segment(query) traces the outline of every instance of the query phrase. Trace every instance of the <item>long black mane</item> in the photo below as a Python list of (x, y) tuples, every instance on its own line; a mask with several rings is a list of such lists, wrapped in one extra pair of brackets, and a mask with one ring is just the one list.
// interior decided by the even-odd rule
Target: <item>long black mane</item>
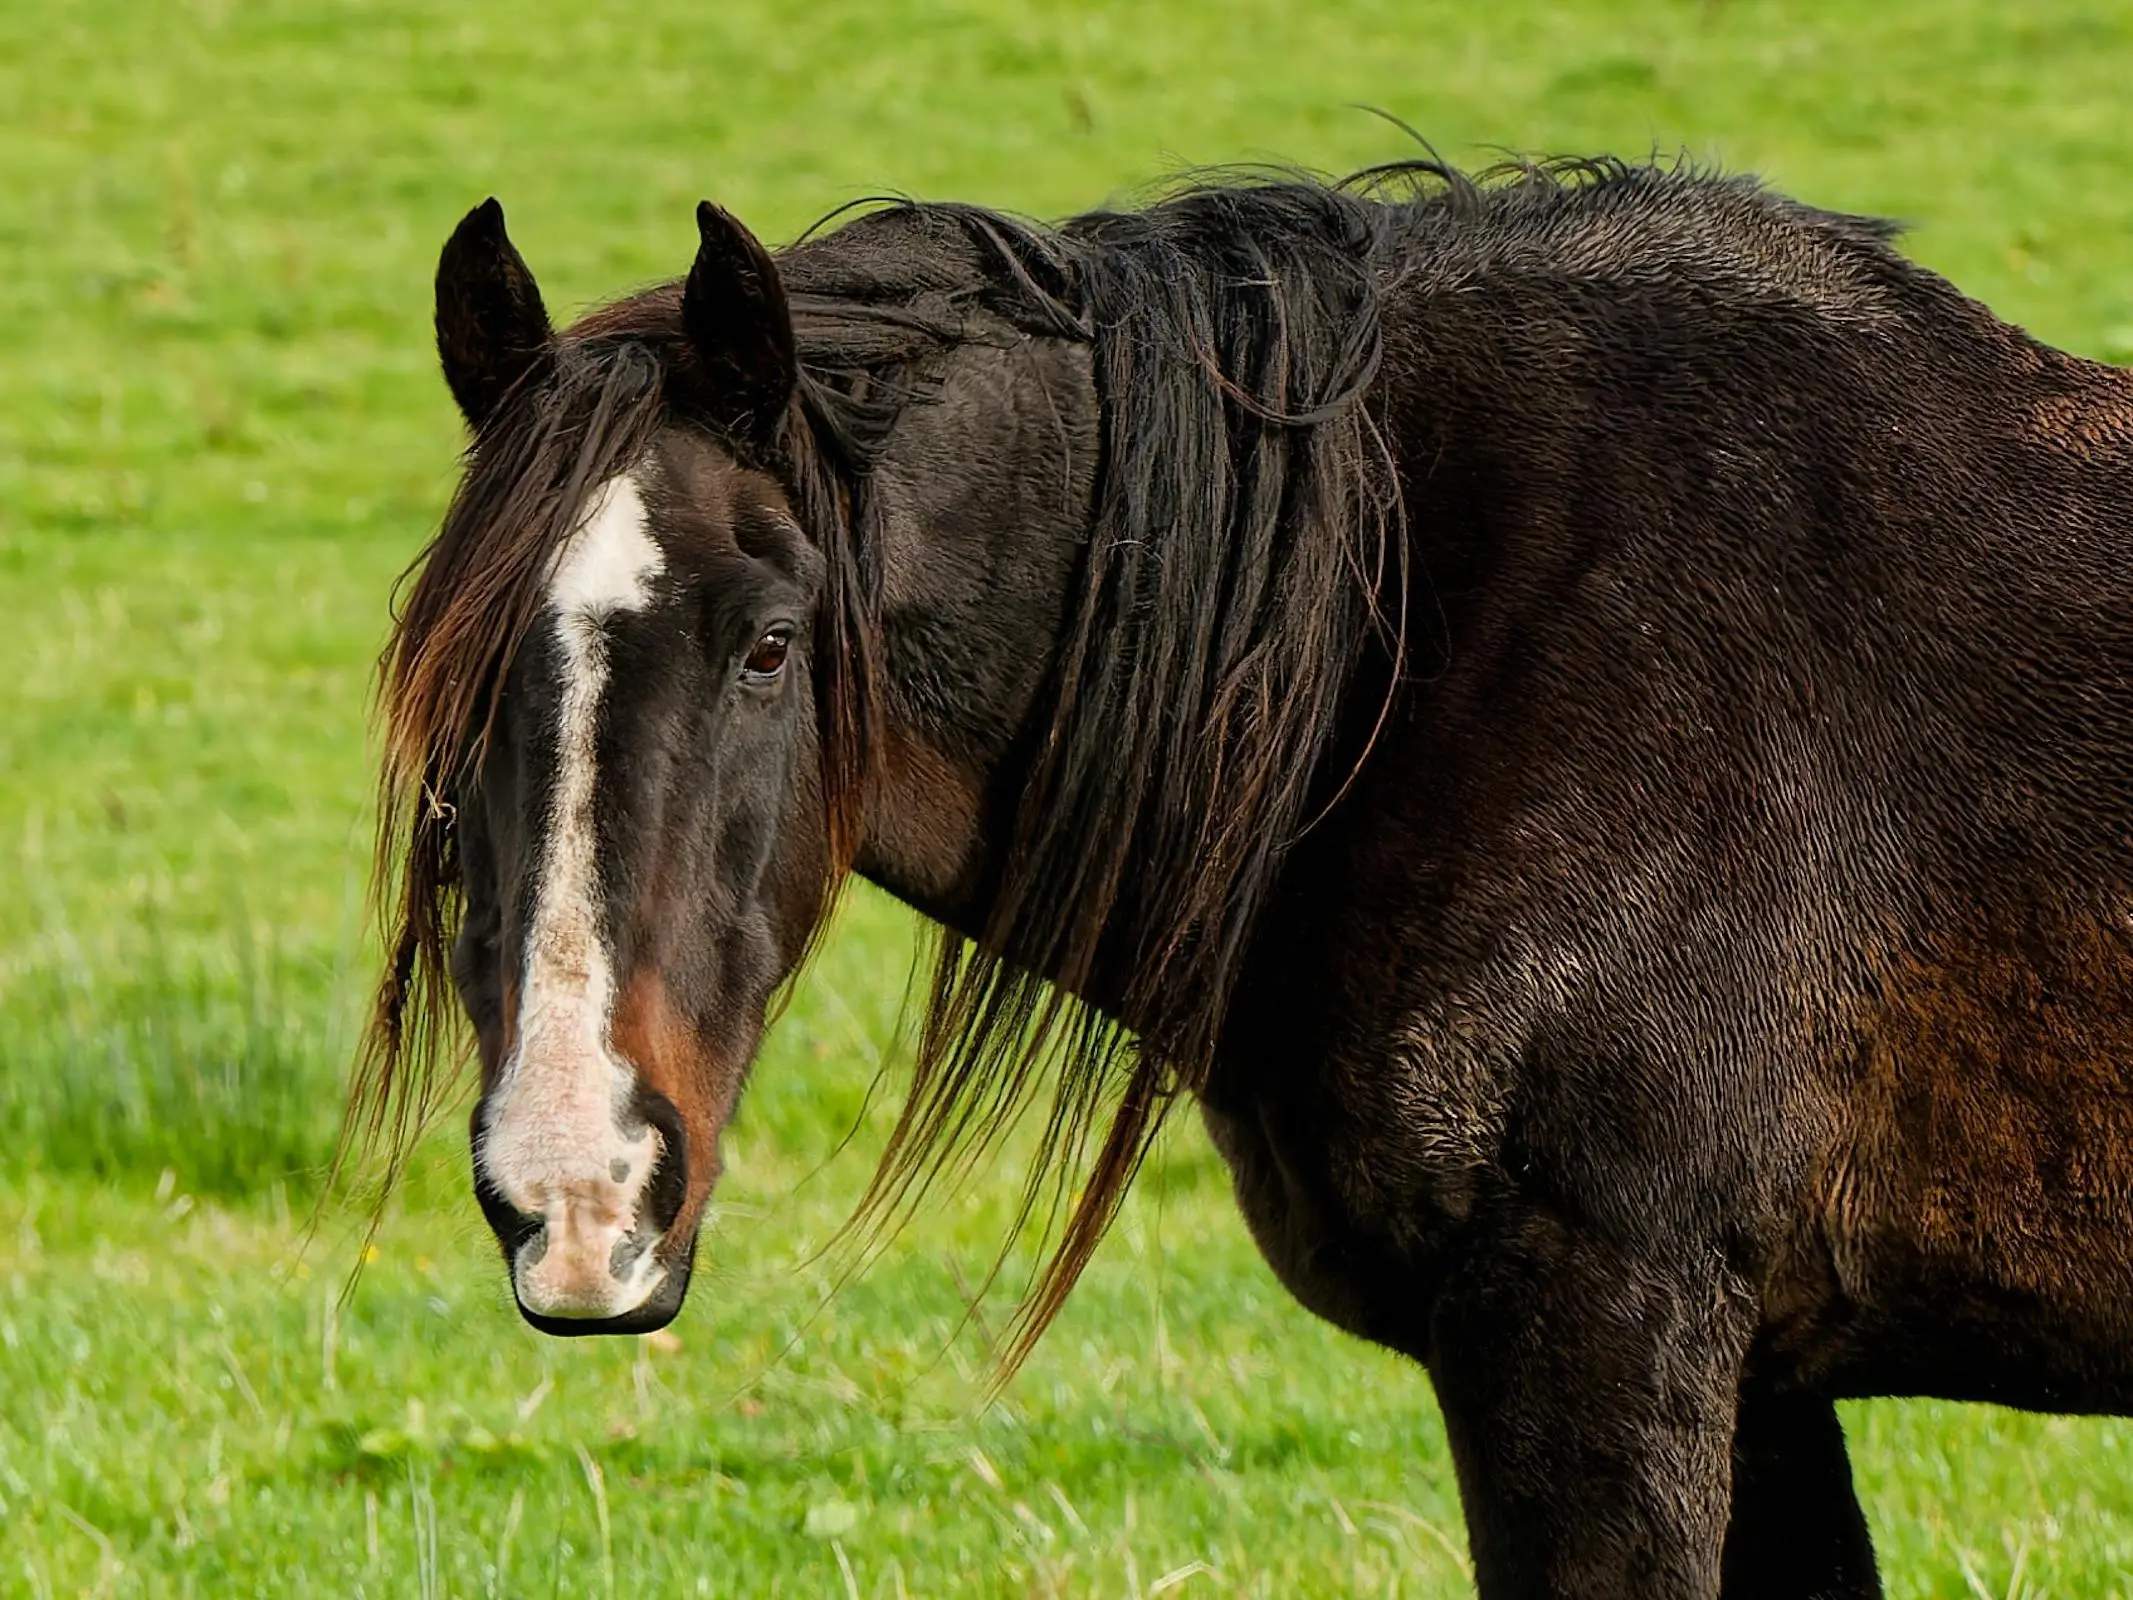
[[(870, 1196), (870, 1210), (890, 1209), (954, 1152), (982, 1148), (1033, 1083), (1047, 1046), (1059, 1047), (1058, 1083), (1021, 1215), (1057, 1211), (1071, 1183), (1081, 1188), (1047, 1275), (1025, 1307), (1021, 1339), (1041, 1331), (1096, 1246), (1176, 1091), (1203, 1085), (1246, 951), (1289, 844), (1303, 827), (1389, 567), (1403, 551), (1392, 462), (1376, 440), (1365, 398), (1383, 352), (1377, 298), (1392, 210), (1372, 199), (1313, 182), (1197, 188), (1144, 211), (1091, 213), (1050, 232), (967, 206), (909, 206), (874, 215), (791, 259), (804, 347), (819, 376), (830, 353), (938, 319), (962, 295), (1021, 336), (1062, 338), (1089, 345), (1101, 420), (1101, 470), (1077, 604), (1059, 646), (1052, 699), (991, 908), (979, 938), (945, 937), (917, 1050), (914, 1085)], [(885, 319), (862, 296), (901, 277), (904, 296)], [(835, 339), (824, 344), (807, 313), (820, 303)]]

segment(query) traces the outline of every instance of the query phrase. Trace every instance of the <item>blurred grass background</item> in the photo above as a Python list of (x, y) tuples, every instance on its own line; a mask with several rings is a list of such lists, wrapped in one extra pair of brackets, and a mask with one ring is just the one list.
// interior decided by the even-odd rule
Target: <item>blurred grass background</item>
[[(856, 896), (757, 1069), (697, 1291), (671, 1336), (635, 1343), (545, 1343), (519, 1326), (443, 1129), (344, 1307), (335, 1296), (362, 1238), (350, 1211), (305, 1234), (365, 986), (366, 694), (392, 579), (421, 545), (450, 490), (460, 435), (427, 341), (434, 250), (469, 204), (496, 192), (558, 313), (684, 269), (702, 194), (779, 240), (854, 195), (897, 190), (1059, 216), (1193, 165), (1276, 158), (1337, 172), (1407, 148), (1357, 103), (1396, 112), (1463, 162), (1519, 152), (1676, 152), (1757, 171), (1812, 202), (1903, 217), (1917, 255), (2042, 337), (2106, 359), (2133, 361), (2133, 0), (2014, 7), (1973, 0), (1570, 0), (1083, 3), (518, 5), (84, 0), (0, 9), (0, 892), (0, 1594), (1452, 1595), (1468, 1591), (1454, 1484), (1422, 1375), (1317, 1325), (1286, 1301), (1241, 1234), (1218, 1165), (1183, 1121), (1069, 1313), (1002, 1403), (982, 1407), (985, 1309), (956, 1332), (1017, 1185), (1005, 1174), (941, 1201), (848, 1288), (820, 1251), (867, 1174), (915, 929), (879, 896)], [(2133, 1436), (2123, 1425), (1890, 1402), (1848, 1411), (1892, 1595), (2085, 1596), (2125, 1592), (2133, 1565)]]

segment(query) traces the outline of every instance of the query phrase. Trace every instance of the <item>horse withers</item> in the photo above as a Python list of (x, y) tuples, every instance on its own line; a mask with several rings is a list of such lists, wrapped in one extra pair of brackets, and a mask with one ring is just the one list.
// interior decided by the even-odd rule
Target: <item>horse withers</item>
[(437, 274), (437, 342), (473, 440), (460, 490), (406, 597), (385, 662), (381, 856), (394, 937), (357, 1104), (374, 1129), (420, 1118), (455, 992), (480, 1044), (474, 1178), (528, 1320), (561, 1334), (655, 1328), (680, 1307), (720, 1146), (774, 993), (802, 961), (845, 872), (871, 877), (946, 929), (905, 1105), (872, 1197), (893, 1211), (945, 1156), (1050, 1082), (1049, 1140), (1029, 1182), (1073, 1186), (1069, 1220), (1008, 1355), (1027, 1350), (1099, 1240), (1168, 1106), (1196, 1099), (1267, 1259), (1312, 1310), (1424, 1363), (1442, 1399), (1483, 1596), (1864, 1596), (1879, 1587), (1833, 1401), (1921, 1392), (2072, 1412), (2133, 1410), (2133, 383), (2034, 342), (1900, 256), (1882, 224), (1807, 209), (1744, 180), (1599, 162), (1469, 177), (1435, 166), (1213, 185), (1043, 229), (968, 205), (888, 206), (775, 256), (708, 204), (690, 274), (554, 330), (493, 201), (459, 225)]

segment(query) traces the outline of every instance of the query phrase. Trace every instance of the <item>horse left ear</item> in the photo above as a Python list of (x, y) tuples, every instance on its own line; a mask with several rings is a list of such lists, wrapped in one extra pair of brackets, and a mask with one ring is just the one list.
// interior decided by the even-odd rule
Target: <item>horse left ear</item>
[(785, 293), (772, 259), (757, 239), (733, 215), (705, 200), (696, 210), (701, 245), (685, 286), (683, 324), (705, 383), (704, 402), (714, 420), (754, 444), (772, 441), (798, 382), (794, 335)]
[(550, 343), (550, 324), (532, 274), (506, 233), (502, 208), (493, 196), (467, 214), (443, 247), (436, 276), (435, 326), (438, 349), (446, 380), (470, 428), (479, 434), (506, 396), (543, 355)]

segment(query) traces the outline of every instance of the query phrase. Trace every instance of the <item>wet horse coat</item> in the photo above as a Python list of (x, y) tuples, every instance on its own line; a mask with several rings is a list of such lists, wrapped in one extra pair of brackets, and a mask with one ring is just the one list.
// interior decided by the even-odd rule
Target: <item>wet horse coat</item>
[[(2071, 1411), (2133, 1409), (2133, 382), (2033, 342), (1898, 255), (1880, 225), (1805, 209), (1741, 181), (1598, 165), (1480, 184), (1439, 171), (1404, 196), (1286, 181), (1206, 190), (1044, 231), (964, 206), (895, 207), (773, 258), (711, 207), (692, 276), (553, 333), (492, 203), (462, 224), (439, 269), (439, 347), (477, 438), (460, 498), (411, 593), (387, 666), (386, 854), (401, 892), (369, 1079), (377, 1115), (417, 1103), (446, 960), (483, 1049), (475, 1168), (529, 1316), (562, 1331), (655, 1325), (677, 1308), (717, 1149), (774, 987), (798, 964), (840, 872), (856, 866), (952, 930), (881, 1200), (1033, 1082), (1033, 1034), (1063, 1043), (1054, 1152), (1101, 1137), (1032, 1334), (1072, 1282), (1173, 1094), (1196, 1097), (1266, 1257), (1301, 1301), (1427, 1365), (1450, 1427), (1483, 1595), (1872, 1595), (1879, 1587), (1832, 1400), (1920, 1392)], [(620, 495), (636, 498), (624, 605), (566, 605), (571, 552)], [(592, 960), (553, 960), (562, 903), (581, 904)], [(554, 1004), (591, 1030), (539, 1049), (532, 1020)]]

